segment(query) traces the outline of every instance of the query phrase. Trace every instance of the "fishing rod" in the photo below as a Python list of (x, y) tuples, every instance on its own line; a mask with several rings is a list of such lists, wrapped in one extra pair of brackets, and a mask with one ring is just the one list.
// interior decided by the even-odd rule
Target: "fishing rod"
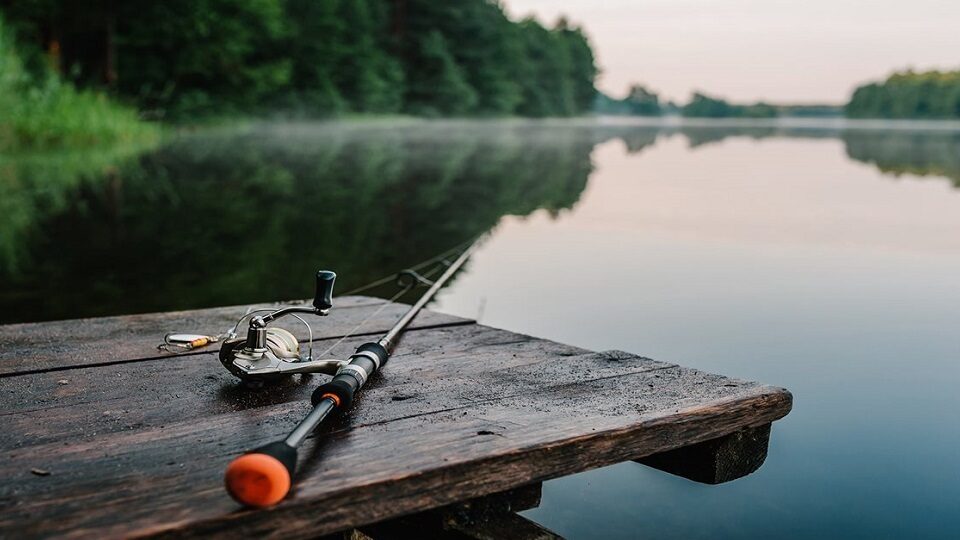
[(348, 409), (356, 394), (376, 372), (383, 368), (393, 351), (399, 336), (422, 309), (471, 256), (480, 242), (476, 238), (433, 283), (411, 270), (401, 271), (396, 280), (405, 287), (394, 299), (418, 284), (430, 284), (429, 288), (380, 339), (362, 344), (347, 360), (314, 360), (310, 355), (300, 359), (296, 338), (286, 330), (266, 326), (283, 315), (291, 315), (302, 320), (297, 313), (326, 315), (332, 307), (332, 293), (336, 274), (328, 271), (318, 271), (316, 292), (312, 307), (289, 307), (251, 318), (246, 339), (226, 341), (221, 349), (220, 360), (234, 375), (249, 380), (271, 379), (285, 374), (321, 372), (334, 375), (333, 379), (317, 388), (311, 398), (313, 408), (286, 437), (254, 449), (233, 460), (225, 471), (225, 486), (230, 496), (244, 505), (263, 508), (279, 503), (289, 492), (296, 467), (298, 446), (333, 412)]

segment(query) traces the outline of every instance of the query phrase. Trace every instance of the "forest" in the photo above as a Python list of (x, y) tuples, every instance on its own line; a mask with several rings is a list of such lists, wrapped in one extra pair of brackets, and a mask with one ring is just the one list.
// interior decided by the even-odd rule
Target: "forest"
[(772, 118), (778, 116), (777, 108), (769, 104), (761, 102), (747, 105), (732, 104), (724, 100), (696, 92), (688, 103), (682, 107), (681, 114), (688, 117), (717, 118), (737, 117), (744, 118)]
[(213, 117), (256, 116), (320, 117), (347, 114), (411, 114), (421, 116), (570, 116), (587, 112), (593, 105), (597, 70), (590, 44), (582, 30), (561, 19), (549, 29), (533, 19), (510, 21), (498, 3), (485, 0), (434, 1), (420, 0), (170, 0), (162, 2), (136, 2), (45, 0), (0, 0), (0, 9), (14, 35), (24, 69), (38, 79), (49, 69), (79, 88), (102, 92), (138, 109), (144, 117), (179, 122)]
[(847, 116), (853, 118), (928, 119), (960, 119), (960, 71), (936, 71), (920, 72), (906, 71), (892, 74), (885, 81), (863, 85), (857, 88), (845, 109)]
[(732, 103), (724, 99), (699, 92), (694, 92), (686, 104), (678, 104), (671, 101), (662, 101), (657, 93), (639, 84), (633, 84), (624, 99), (617, 99), (598, 91), (594, 106), (594, 113), (604, 115), (647, 116), (680, 116), (696, 118), (750, 118), (801, 117), (833, 117), (843, 115), (842, 107), (825, 104), (773, 104), (762, 102), (747, 104)]

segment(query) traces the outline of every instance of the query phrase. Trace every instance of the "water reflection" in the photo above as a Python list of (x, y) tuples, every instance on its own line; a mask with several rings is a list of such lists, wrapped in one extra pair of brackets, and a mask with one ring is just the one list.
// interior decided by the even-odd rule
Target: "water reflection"
[(134, 158), (145, 150), (139, 147), (121, 147), (102, 152), (80, 151), (50, 153), (29, 153), (12, 156), (0, 154), (0, 236), (0, 267), (8, 276), (29, 270), (30, 265), (25, 259), (27, 249), (35, 230), (50, 216), (75, 210), (73, 197), (82, 184), (106, 185), (117, 176), (117, 165)]
[(833, 125), (649, 126), (547, 121), (263, 126), (243, 132), (192, 135), (146, 152), (99, 156), (9, 157), (0, 159), (1, 311), (7, 321), (182, 308), (309, 296), (311, 271), (324, 265), (341, 272), (341, 292), (494, 228), (494, 233), (433, 307), (449, 313), (475, 317), (482, 305), (484, 323), (593, 349), (623, 349), (705, 370), (788, 387), (796, 396), (792, 414), (774, 425), (768, 461), (757, 473), (723, 486), (702, 486), (629, 463), (545, 483), (543, 505), (527, 514), (570, 538), (956, 537), (958, 425), (948, 414), (960, 407), (958, 343), (952, 323), (960, 318), (960, 165), (960, 130), (865, 129)]
[[(45, 181), (49, 172), (25, 166), (12, 168), (4, 188), (17, 198), (16, 227), (5, 227), (2, 314), (5, 321), (58, 318), (239, 303), (306, 296), (316, 267), (333, 267), (341, 274), (341, 291), (430, 256), (492, 228), (503, 215), (524, 215), (542, 207), (553, 212), (573, 206), (587, 182), (593, 141), (587, 132), (483, 127), (438, 126), (430, 129), (287, 126), (260, 128), (241, 135), (188, 136), (133, 160), (118, 160), (95, 178), (83, 172), (65, 182)], [(23, 189), (41, 183), (45, 190)]]
[(504, 215), (524, 216), (543, 208), (554, 214), (574, 206), (587, 185), (595, 146), (614, 139), (622, 140), (628, 153), (640, 153), (669, 138), (684, 137), (692, 150), (733, 137), (842, 139), (848, 156), (890, 174), (945, 177), (960, 186), (960, 133), (767, 126), (640, 126), (547, 122), (411, 122), (407, 123), (266, 125), (240, 132), (186, 135), (151, 151), (127, 150), (98, 155), (15, 156), (0, 158), (0, 279), (0, 321), (8, 322), (223, 305), (309, 296), (311, 272), (320, 266), (336, 268), (342, 277), (341, 292), (492, 229)]
[(872, 164), (882, 171), (896, 176), (907, 175), (943, 177), (950, 179), (955, 187), (960, 188), (960, 132), (941, 132), (929, 133), (907, 132), (854, 132), (844, 137), (847, 155), (855, 160)]

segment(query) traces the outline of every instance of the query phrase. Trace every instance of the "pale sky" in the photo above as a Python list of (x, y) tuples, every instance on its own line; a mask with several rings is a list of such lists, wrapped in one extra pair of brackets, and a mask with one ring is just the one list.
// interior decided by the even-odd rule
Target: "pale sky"
[(813, 102), (844, 103), (858, 83), (884, 78), (892, 71), (911, 67), (915, 69), (960, 69), (960, 0), (515, 0), (503, 0), (507, 11), (515, 19), (531, 14), (550, 26), (562, 14), (584, 27), (591, 40), (602, 73), (597, 81), (599, 89), (621, 98), (631, 82), (642, 82), (665, 98), (685, 102), (694, 89), (736, 101)]

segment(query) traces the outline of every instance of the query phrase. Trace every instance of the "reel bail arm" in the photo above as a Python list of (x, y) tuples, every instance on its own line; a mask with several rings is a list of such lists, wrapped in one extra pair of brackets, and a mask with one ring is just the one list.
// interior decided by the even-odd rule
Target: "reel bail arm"
[(335, 272), (326, 270), (319, 270), (316, 275), (315, 295), (311, 307), (292, 306), (280, 309), (261, 317), (256, 317), (252, 320), (260, 319), (264, 325), (272, 321), (290, 313), (303, 313), (314, 314), (325, 316), (329, 314), (329, 310), (333, 307), (332, 297), (335, 281), (337, 276)]
[(255, 325), (264, 326), (270, 322), (290, 313), (301, 313), (314, 314), (322, 316), (329, 315), (329, 310), (333, 307), (332, 297), (336, 276), (335, 272), (324, 270), (317, 271), (316, 280), (315, 295), (312, 303), (312, 307), (293, 306), (280, 309), (261, 317), (254, 317), (250, 323), (251, 328)]

